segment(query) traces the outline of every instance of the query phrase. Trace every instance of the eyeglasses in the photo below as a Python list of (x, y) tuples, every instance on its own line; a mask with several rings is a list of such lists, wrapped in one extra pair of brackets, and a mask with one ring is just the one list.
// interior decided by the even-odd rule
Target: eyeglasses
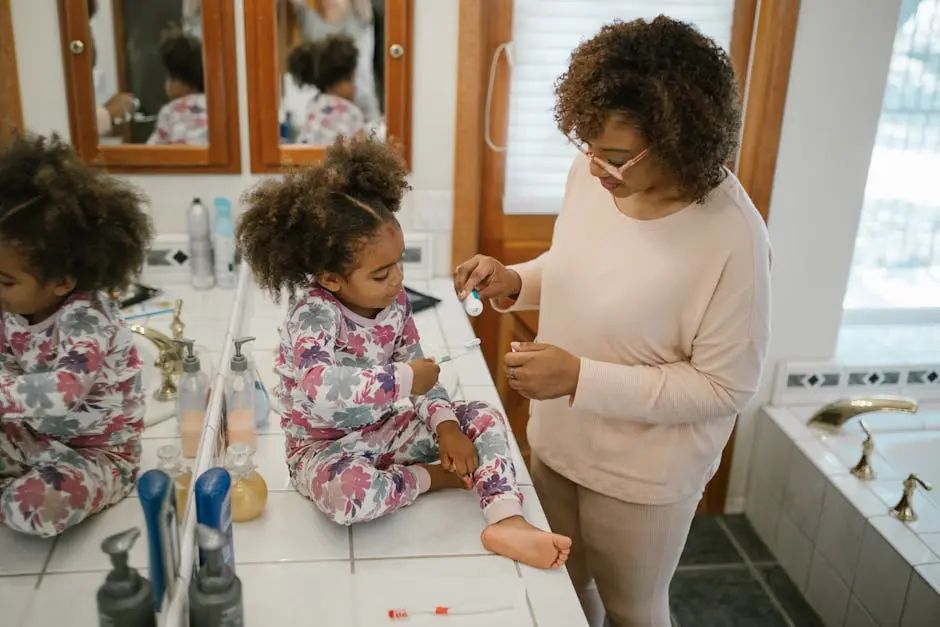
[(598, 158), (594, 152), (588, 148), (586, 144), (567, 135), (567, 140), (581, 152), (602, 168), (609, 174), (618, 180), (623, 181), (623, 173), (635, 165), (647, 156), (649, 150), (645, 149), (625, 163), (619, 166), (615, 166), (604, 160)]

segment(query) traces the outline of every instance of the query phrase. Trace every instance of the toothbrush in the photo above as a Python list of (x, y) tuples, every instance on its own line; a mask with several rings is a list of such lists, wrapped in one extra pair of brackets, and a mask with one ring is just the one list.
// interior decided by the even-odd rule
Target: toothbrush
[(463, 345), (464, 350), (454, 355), (446, 355), (435, 359), (435, 362), (440, 365), (468, 355), (474, 353), (481, 344), (481, 338), (474, 338)]
[(388, 611), (388, 616), (390, 620), (407, 619), (413, 616), (420, 615), (449, 616), (447, 615), (474, 615), (504, 612), (514, 610), (513, 606), (505, 605), (504, 606), (486, 607), (459, 607), (437, 606), (432, 608), (409, 610), (402, 608), (393, 608)]
[(126, 321), (144, 318), (148, 318), (153, 316), (165, 314), (174, 312), (174, 308), (165, 308), (163, 309), (147, 311), (140, 313), (132, 314), (123, 316), (125, 321)]

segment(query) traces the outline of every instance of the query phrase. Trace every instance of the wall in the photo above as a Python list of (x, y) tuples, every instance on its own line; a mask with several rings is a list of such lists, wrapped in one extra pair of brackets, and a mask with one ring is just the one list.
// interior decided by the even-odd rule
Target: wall
[[(405, 231), (434, 230), (436, 271), (442, 275), (450, 275), (450, 219), (437, 219), (452, 215), (456, 92), (458, 0), (415, 0), (414, 32), (412, 170), (411, 181), (415, 189), (404, 204), (400, 219)], [(13, 21), (25, 126), (30, 130), (45, 134), (57, 132), (68, 138), (69, 128), (61, 52), (57, 3), (53, 0), (12, 0)], [(139, 175), (126, 177), (150, 197), (152, 217), (158, 233), (185, 233), (185, 209), (194, 196), (226, 195), (235, 198), (258, 177), (250, 173), (245, 58), (239, 54), (237, 64), (242, 170), (241, 175)], [(236, 49), (244, 50), (243, 0), (235, 0)], [(109, 4), (110, 0), (101, 0), (101, 5)]]
[(756, 408), (770, 401), (773, 369), (780, 360), (832, 360), (842, 316), (842, 302), (848, 278), (870, 160), (887, 77), (889, 61), (901, 4), (900, 0), (867, 1), (861, 10), (857, 0), (802, 0), (769, 219), (774, 258), (772, 319), (773, 331), (766, 376), (760, 394), (739, 423), (728, 500), (729, 509), (742, 512), (750, 466)]

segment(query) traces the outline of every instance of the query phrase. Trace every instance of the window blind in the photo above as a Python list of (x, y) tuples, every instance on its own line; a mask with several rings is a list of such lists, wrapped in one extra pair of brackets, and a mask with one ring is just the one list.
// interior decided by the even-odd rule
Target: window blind
[(593, 36), (602, 26), (616, 19), (627, 21), (638, 18), (651, 19), (661, 14), (694, 24), (699, 30), (727, 49), (730, 42), (734, 4), (734, 0), (659, 0), (655, 1), (595, 0), (515, 0), (513, 11), (513, 62), (511, 72), (505, 189), (503, 201), (504, 212), (508, 214), (526, 214), (557, 213), (561, 207), (567, 173), (576, 152), (558, 130), (553, 118), (553, 85), (558, 76), (566, 70), (570, 53), (580, 42)]

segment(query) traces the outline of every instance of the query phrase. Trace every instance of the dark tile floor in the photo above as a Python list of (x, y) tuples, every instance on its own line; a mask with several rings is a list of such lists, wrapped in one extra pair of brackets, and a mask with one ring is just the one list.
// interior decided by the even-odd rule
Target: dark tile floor
[(674, 627), (823, 627), (821, 621), (763, 543), (757, 536), (743, 515), (729, 516), (696, 516), (671, 589), (671, 607)]

